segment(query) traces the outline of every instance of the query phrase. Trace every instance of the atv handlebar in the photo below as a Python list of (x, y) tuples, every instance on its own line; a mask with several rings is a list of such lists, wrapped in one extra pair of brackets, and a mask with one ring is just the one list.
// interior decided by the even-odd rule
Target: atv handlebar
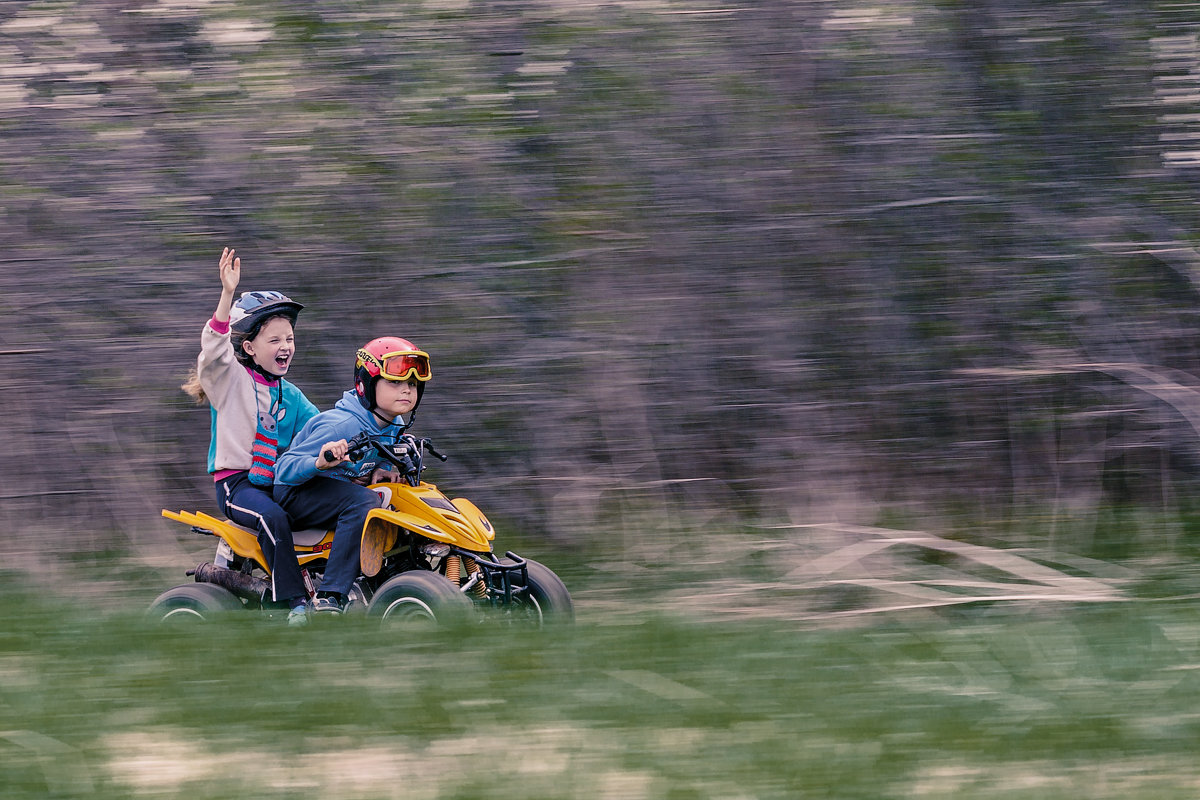
[[(408, 434), (403, 435), (393, 444), (385, 444), (364, 431), (357, 434), (347, 442), (348, 446), (347, 456), (352, 460), (357, 460), (372, 446), (383, 458), (397, 468), (406, 481), (414, 485), (419, 481), (422, 468), (422, 453), (426, 450), (443, 462), (449, 458), (435, 449), (430, 438), (418, 438)], [(331, 462), (336, 460), (331, 450), (325, 450), (323, 455), (326, 460)]]

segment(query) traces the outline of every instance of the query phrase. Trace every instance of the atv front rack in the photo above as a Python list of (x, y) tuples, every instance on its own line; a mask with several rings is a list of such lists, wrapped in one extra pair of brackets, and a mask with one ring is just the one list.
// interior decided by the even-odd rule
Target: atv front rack
[(505, 556), (511, 563), (501, 563), (494, 553), (482, 553), (451, 546), (451, 553), (465, 559), (471, 559), (481, 569), (459, 587), (461, 592), (465, 594), (473, 591), (493, 607), (512, 605), (514, 600), (523, 598), (529, 592), (527, 562), (511, 551), (506, 551)]

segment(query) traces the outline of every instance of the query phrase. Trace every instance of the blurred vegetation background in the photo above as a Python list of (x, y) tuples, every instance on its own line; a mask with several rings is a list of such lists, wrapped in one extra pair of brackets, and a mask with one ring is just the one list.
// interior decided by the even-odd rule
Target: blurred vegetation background
[(124, 554), (178, 572), (179, 537), (159, 508), (213, 508), (205, 462), (209, 416), (179, 391), (219, 292), (216, 263), (224, 245), (243, 257), (243, 289), (279, 288), (305, 304), (292, 378), (323, 408), (349, 386), (354, 348), (380, 334), (404, 335), (432, 353), (435, 373), (416, 427), (454, 457), (429, 477), (476, 502), (504, 527), (566, 549), (650, 560), (712, 534), (747, 536), (821, 521), (915, 527), (982, 544), (1044, 547), (1107, 559), (1194, 555), (1200, 543), (1196, 496), (1200, 386), (1200, 221), (1195, 202), (1200, 154), (1200, 17), (1192, 4), (1119, 0), (1056, 3), (941, 0), (573, 3), (546, 1), (54, 0), (0, 3), (0, 400), (5, 414), (0, 516), (10, 543), (7, 564), (46, 578), (96, 576), (95, 554)]

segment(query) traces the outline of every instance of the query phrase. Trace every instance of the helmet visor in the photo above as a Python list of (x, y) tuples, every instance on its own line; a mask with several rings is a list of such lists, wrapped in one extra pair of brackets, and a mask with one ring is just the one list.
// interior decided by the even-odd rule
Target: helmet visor
[(414, 376), (419, 381), (428, 381), (431, 377), (431, 372), (429, 358), (426, 353), (418, 351), (385, 354), (380, 360), (382, 366), (380, 376), (390, 381), (405, 381)]

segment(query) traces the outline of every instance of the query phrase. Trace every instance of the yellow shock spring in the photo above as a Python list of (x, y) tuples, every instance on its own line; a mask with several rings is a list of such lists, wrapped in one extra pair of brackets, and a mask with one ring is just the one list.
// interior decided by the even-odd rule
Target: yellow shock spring
[(446, 568), (445, 573), (446, 577), (456, 585), (460, 584), (461, 570), (462, 564), (459, 556), (455, 555), (447, 558), (446, 563)]
[[(472, 588), (472, 592), (478, 597), (485, 597), (487, 590), (487, 582), (483, 575), (479, 575), (480, 580)], [(469, 557), (463, 557), (468, 574), (474, 576), (481, 573), (481, 568), (475, 560)]]

